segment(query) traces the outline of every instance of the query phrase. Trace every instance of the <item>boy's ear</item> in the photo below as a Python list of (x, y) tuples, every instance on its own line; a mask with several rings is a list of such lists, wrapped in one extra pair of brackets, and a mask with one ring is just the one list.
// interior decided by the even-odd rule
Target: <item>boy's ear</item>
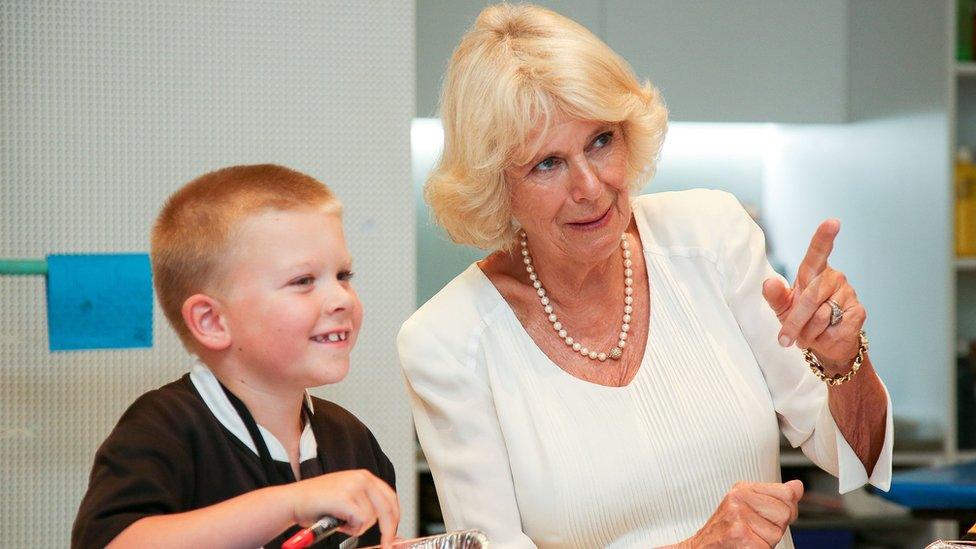
[(185, 300), (182, 309), (182, 317), (190, 332), (201, 345), (209, 350), (218, 351), (228, 348), (232, 344), (230, 330), (220, 312), (220, 305), (218, 301), (204, 294), (195, 294)]

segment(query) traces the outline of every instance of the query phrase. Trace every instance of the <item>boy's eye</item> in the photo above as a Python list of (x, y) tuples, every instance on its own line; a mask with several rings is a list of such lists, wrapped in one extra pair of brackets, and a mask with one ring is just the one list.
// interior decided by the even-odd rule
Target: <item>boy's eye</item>
[(350, 270), (343, 270), (337, 276), (338, 280), (343, 281), (349, 281), (353, 278), (355, 273)]
[(306, 286), (310, 285), (314, 283), (315, 279), (312, 275), (307, 275), (294, 280), (291, 284), (297, 286)]

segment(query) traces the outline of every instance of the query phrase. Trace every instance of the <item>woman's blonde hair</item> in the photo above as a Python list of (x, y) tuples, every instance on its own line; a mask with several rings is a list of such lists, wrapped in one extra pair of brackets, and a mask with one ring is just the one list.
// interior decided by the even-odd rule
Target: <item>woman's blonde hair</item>
[(455, 242), (490, 250), (508, 249), (515, 241), (516, 228), (512, 222), (504, 169), (526, 163), (538, 152), (538, 132), (547, 130), (557, 115), (620, 124), (628, 151), (628, 180), (632, 191), (639, 190), (652, 177), (667, 125), (667, 112), (656, 89), (649, 82), (639, 83), (628, 63), (583, 26), (548, 9), (530, 5), (497, 4), (484, 9), (453, 52), (443, 83), (440, 110), (444, 131), (444, 153), (426, 183), (425, 195), (435, 218)]

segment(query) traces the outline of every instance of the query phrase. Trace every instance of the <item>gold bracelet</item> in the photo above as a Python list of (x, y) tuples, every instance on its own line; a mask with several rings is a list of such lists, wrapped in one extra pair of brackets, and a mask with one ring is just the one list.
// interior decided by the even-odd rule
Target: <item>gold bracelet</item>
[(822, 364), (810, 349), (802, 349), (803, 355), (811, 370), (819, 379), (823, 381), (829, 386), (836, 386), (844, 383), (848, 381), (857, 373), (861, 366), (868, 348), (868, 340), (865, 333), (862, 329), (859, 333), (859, 346), (858, 351), (851, 368), (846, 374), (836, 374), (832, 376), (826, 374)]

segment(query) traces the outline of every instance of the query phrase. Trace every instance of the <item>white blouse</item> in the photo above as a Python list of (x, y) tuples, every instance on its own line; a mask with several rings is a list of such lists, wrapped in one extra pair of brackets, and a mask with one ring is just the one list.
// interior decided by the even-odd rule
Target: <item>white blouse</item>
[[(823, 469), (838, 477), (841, 493), (869, 482), (886, 490), (890, 482), (893, 435), (890, 397), (884, 448), (870, 479), (828, 410), (826, 386), (810, 373), (798, 349), (778, 346), (779, 322), (760, 294), (763, 280), (776, 275), (767, 262), (762, 232), (729, 193), (697, 190), (641, 196), (632, 201), (647, 267), (651, 298), (649, 335), (641, 367), (629, 385), (617, 388), (588, 383), (563, 371), (537, 347), (506, 302), (476, 264), (469, 267), (416, 312), (400, 329), (398, 348), (411, 399), (417, 431), (432, 472), (448, 530), (477, 527), (487, 534), (494, 547), (646, 547), (670, 544), (689, 538), (705, 523), (735, 481), (780, 482), (779, 433)], [(793, 547), (788, 533), (779, 547)]]

